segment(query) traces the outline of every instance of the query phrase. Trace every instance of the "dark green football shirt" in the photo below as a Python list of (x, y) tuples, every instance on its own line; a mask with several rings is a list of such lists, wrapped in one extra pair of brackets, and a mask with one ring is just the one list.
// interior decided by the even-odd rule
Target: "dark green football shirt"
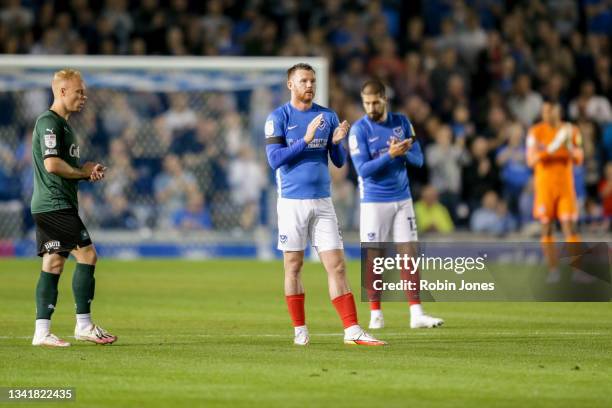
[(71, 208), (78, 209), (77, 193), (78, 189), (78, 180), (66, 179), (46, 171), (43, 160), (50, 157), (58, 157), (73, 167), (80, 167), (80, 152), (76, 137), (66, 120), (53, 111), (48, 110), (37, 118), (33, 134), (32, 143), (34, 178), (33, 194), (31, 204), (31, 213), (39, 213)]

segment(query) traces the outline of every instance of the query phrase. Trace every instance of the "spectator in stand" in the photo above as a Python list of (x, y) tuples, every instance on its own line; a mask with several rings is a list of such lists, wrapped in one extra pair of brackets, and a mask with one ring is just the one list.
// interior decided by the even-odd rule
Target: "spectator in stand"
[[(173, 141), (191, 133), (195, 130), (197, 123), (197, 115), (189, 106), (188, 94), (179, 92), (170, 95), (170, 105), (169, 109), (155, 120), (155, 124), (160, 138), (160, 143), (166, 147), (170, 147)], [(180, 143), (175, 145), (180, 146)]]
[(468, 205), (471, 210), (475, 209), (480, 203), (484, 194), (488, 191), (498, 191), (500, 185), (498, 171), (496, 166), (489, 156), (489, 144), (488, 140), (482, 137), (478, 137), (471, 143), (471, 158), (469, 162), (463, 169), (463, 181), (464, 185), (463, 192), (463, 199)]
[(520, 194), (518, 202), (519, 212), (519, 220), (521, 225), (532, 224), (536, 225), (538, 233), (540, 227), (539, 223), (535, 222), (533, 215), (534, 189), (534, 179), (532, 175), (528, 180)]
[(440, 194), (440, 200), (449, 210), (454, 219), (455, 208), (459, 202), (462, 184), (461, 173), (461, 168), (468, 158), (464, 148), (465, 140), (458, 137), (454, 143), (451, 129), (447, 124), (439, 127), (434, 137), (436, 142), (429, 145), (426, 151), (426, 161), (429, 171), (431, 183)]
[(188, 231), (207, 230), (213, 228), (211, 217), (204, 201), (203, 195), (195, 191), (194, 193), (190, 194), (185, 207), (176, 209), (172, 214), (172, 226), (177, 229), (184, 231)]
[(469, 140), (475, 136), (475, 128), (474, 124), (470, 121), (470, 112), (467, 106), (463, 104), (459, 104), (454, 108), (453, 113), (452, 131), (455, 138), (464, 138)]
[(447, 234), (453, 232), (454, 228), (453, 222), (449, 212), (438, 200), (438, 192), (434, 186), (430, 185), (424, 187), (421, 193), (421, 199), (415, 203), (415, 213), (418, 230), (424, 233), (432, 233)]
[(476, 210), (472, 215), (470, 222), (470, 227), (473, 232), (482, 233), (498, 236), (502, 236), (508, 234), (516, 229), (516, 222), (508, 212), (507, 206), (505, 202), (499, 200), (497, 193), (494, 191), (489, 191), (484, 194), (481, 207)]
[(262, 192), (267, 184), (265, 173), (261, 163), (257, 161), (251, 147), (247, 145), (244, 145), (240, 148), (238, 157), (229, 163), (229, 169), (228, 180), (230, 185), (232, 200), (238, 207), (241, 213), (240, 224), (243, 230), (251, 230), (255, 225), (259, 211), (259, 203)]
[(196, 194), (200, 194), (195, 178), (192, 173), (184, 170), (180, 158), (171, 154), (166, 156), (163, 162), (163, 171), (155, 177), (154, 184), (155, 197), (159, 207), (158, 216), (159, 224), (163, 229), (172, 226), (172, 217), (175, 212), (185, 208), (187, 204), (188, 198)]
[(511, 113), (526, 127), (531, 126), (539, 115), (543, 101), (542, 96), (531, 88), (531, 80), (529, 75), (525, 74), (520, 74), (516, 81), (513, 94), (509, 97), (508, 104)]
[(579, 117), (584, 116), (596, 122), (600, 125), (606, 124), (612, 122), (612, 109), (609, 100), (603, 96), (596, 95), (595, 90), (595, 85), (593, 81), (588, 80), (581, 83), (580, 93), (577, 98), (572, 101), (569, 107), (569, 117), (573, 120), (577, 120)]
[(16, 159), (13, 152), (9, 147), (2, 144), (2, 140), (0, 140), (0, 201), (7, 201), (19, 199), (20, 195), (20, 186), (19, 179), (16, 174)]
[(133, 230), (138, 228), (139, 226), (138, 220), (132, 211), (132, 207), (125, 196), (122, 194), (107, 193), (105, 197), (105, 204), (102, 210), (102, 215), (98, 218), (100, 227), (107, 229), (120, 229)]
[(520, 195), (531, 176), (531, 171), (526, 162), (526, 149), (524, 141), (524, 129), (520, 123), (516, 122), (507, 127), (508, 140), (507, 144), (499, 149), (496, 155), (496, 163), (500, 171), (500, 176), (503, 187), (502, 191), (504, 199), (508, 202), (510, 211), (514, 214), (518, 214), (519, 210), (519, 199)]

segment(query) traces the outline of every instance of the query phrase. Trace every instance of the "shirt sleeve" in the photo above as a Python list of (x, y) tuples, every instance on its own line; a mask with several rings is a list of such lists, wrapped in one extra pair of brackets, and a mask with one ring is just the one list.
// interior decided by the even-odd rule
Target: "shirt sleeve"
[(294, 159), (305, 149), (307, 145), (303, 138), (294, 143), (288, 147), (286, 141), (284, 117), (274, 112), (268, 116), (265, 124), (266, 150), (266, 154), (270, 167), (275, 170)]
[(372, 159), (369, 153), (365, 132), (358, 125), (352, 127), (349, 132), (349, 146), (350, 154), (356, 170), (359, 175), (364, 178), (370, 177), (382, 169), (393, 160), (388, 152), (375, 159)]
[(40, 138), (39, 141), (43, 160), (50, 157), (60, 157), (61, 146), (61, 142), (63, 138), (63, 129), (55, 121), (48, 119), (40, 119), (36, 125), (37, 132)]
[(411, 148), (406, 152), (405, 157), (407, 162), (413, 166), (418, 167), (423, 167), (424, 158), (422, 150), (418, 141), (415, 134), (413, 126), (407, 118), (402, 118), (404, 123), (404, 131), (406, 132), (407, 138), (413, 138), (413, 144)]
[(332, 162), (335, 166), (339, 168), (343, 166), (346, 160), (346, 151), (344, 147), (344, 140), (337, 144), (333, 144), (332, 140), (333, 138), (333, 134), (336, 129), (340, 124), (338, 116), (334, 112), (330, 119), (330, 133), (328, 141), (328, 146), (330, 153), (330, 158)]
[(412, 147), (406, 152), (405, 156), (407, 162), (413, 166), (418, 167), (422, 167), (424, 162), (424, 156), (418, 140), (414, 139)]

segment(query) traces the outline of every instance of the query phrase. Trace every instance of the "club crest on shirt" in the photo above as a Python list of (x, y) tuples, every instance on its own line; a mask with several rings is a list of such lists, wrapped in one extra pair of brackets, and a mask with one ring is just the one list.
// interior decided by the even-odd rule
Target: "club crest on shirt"
[(57, 138), (52, 129), (47, 128), (44, 137), (45, 146), (52, 149), (56, 147), (57, 143)]
[(403, 135), (403, 130), (401, 126), (400, 126), (393, 128), (393, 133), (395, 137), (401, 138)]
[(318, 127), (319, 130), (324, 130), (326, 126), (326, 122), (325, 119), (322, 119)]

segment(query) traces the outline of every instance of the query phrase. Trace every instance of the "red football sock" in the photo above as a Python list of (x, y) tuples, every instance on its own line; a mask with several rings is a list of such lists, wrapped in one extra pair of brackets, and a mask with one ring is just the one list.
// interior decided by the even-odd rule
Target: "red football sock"
[(299, 294), (295, 295), (291, 295), (285, 296), (288, 309), (290, 315), (293, 322), (294, 327), (303, 326), (305, 325), (305, 294)]
[(380, 279), (380, 276), (373, 273), (373, 260), (372, 262), (373, 255), (369, 253), (366, 262), (366, 289), (370, 303), (370, 310), (381, 310), (381, 290), (374, 290), (374, 280)]
[(356, 307), (354, 299), (353, 294), (349, 292), (343, 295), (337, 297), (332, 300), (332, 302), (337, 312), (343, 323), (345, 329), (351, 326), (358, 324)]
[(415, 290), (406, 290), (406, 295), (408, 299), (409, 305), (421, 304), (420, 300), (419, 277), (419, 273), (418, 269), (414, 274), (411, 274), (411, 271), (414, 266), (412, 265), (407, 268), (403, 268), (400, 273), (401, 279), (410, 282), (414, 282)]

